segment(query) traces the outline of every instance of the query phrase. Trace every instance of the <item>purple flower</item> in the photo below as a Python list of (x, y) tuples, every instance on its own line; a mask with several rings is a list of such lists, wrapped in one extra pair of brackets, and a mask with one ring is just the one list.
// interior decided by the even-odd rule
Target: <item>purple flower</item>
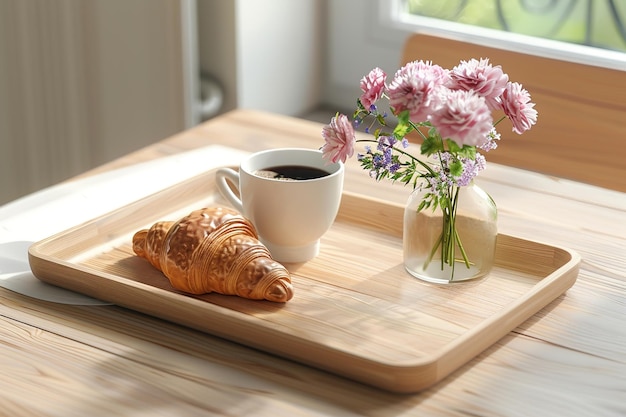
[(456, 179), (456, 185), (461, 186), (466, 186), (470, 184), (473, 179), (477, 176), (479, 172), (485, 169), (486, 165), (486, 161), (483, 155), (477, 153), (475, 159), (466, 158), (462, 158), (461, 162), (463, 166), (463, 170), (461, 176)]
[(487, 139), (483, 144), (477, 145), (479, 146), (477, 147), (486, 152), (496, 149), (498, 145), (498, 141), (500, 140), (501, 136), (496, 130), (497, 129), (493, 128), (491, 130), (486, 137)]
[(392, 161), (392, 149), (390, 148), (388, 148), (383, 151), (383, 164), (386, 169), (391, 165)]
[[(470, 184), (473, 179), (477, 176), (479, 172), (485, 169), (486, 165), (486, 161), (483, 155), (477, 153), (474, 159), (465, 157), (459, 157), (449, 152), (443, 152), (433, 155), (433, 159), (440, 162), (434, 165), (434, 171), (437, 173), (436, 180), (438, 187), (461, 186), (466, 186)], [(460, 162), (462, 166), (462, 170), (460, 175), (452, 175), (450, 168), (451, 164)]]
[(374, 168), (379, 169), (384, 168), (385, 165), (384, 162), (383, 156), (380, 154), (376, 154), (372, 156), (372, 161)]
[(394, 146), (397, 141), (394, 136), (380, 136), (378, 139), (378, 150), (383, 151)]

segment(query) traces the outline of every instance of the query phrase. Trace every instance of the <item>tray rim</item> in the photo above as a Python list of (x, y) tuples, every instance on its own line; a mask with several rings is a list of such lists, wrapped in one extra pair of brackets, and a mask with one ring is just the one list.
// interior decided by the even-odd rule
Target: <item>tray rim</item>
[[(220, 331), (219, 327), (208, 331), (205, 326), (198, 327), (193, 321), (188, 323), (172, 320), (171, 315), (148, 309), (139, 308), (126, 301), (136, 294), (158, 301), (166, 301), (171, 305), (176, 305), (176, 301), (182, 298), (200, 311), (208, 311), (234, 323), (244, 321), (247, 326), (254, 326), (253, 319), (239, 312), (184, 294), (170, 291), (83, 265), (59, 259), (45, 251), (46, 247), (56, 241), (106, 219), (161, 198), (162, 194), (196, 182), (214, 173), (216, 168), (196, 176), (37, 242), (31, 245), (28, 252), (29, 262), (36, 277), (43, 281), (99, 298), (98, 290), (87, 285), (77, 286), (75, 282), (65, 282), (62, 277), (66, 271), (73, 270), (97, 280), (103, 279), (131, 292), (120, 292), (120, 298), (103, 300), (121, 306), (183, 325), (220, 337), (253, 347), (390, 391), (404, 393), (417, 392), (439, 381), (500, 339), (563, 293), (576, 282), (581, 256), (567, 248), (499, 233), (498, 241), (505, 240), (528, 242), (550, 248), (561, 253), (567, 260), (548, 275), (543, 276), (522, 295), (511, 303), (447, 343), (435, 354), (424, 355), (406, 364), (391, 364), (335, 350), (327, 346), (310, 346), (296, 354), (261, 343), (251, 343), (249, 338), (238, 338), (230, 331)], [(344, 191), (342, 202), (349, 206), (363, 200), (391, 207), (395, 210), (404, 210), (404, 206), (365, 195)], [(366, 363), (374, 372), (346, 369), (340, 362), (337, 367), (329, 366), (323, 359), (330, 354)], [(266, 336), (268, 331), (281, 339), (293, 342), (300, 338), (281, 332), (279, 328), (264, 326), (262, 330)], [(508, 325), (497, 331), (492, 331), (493, 323), (506, 318)], [(526, 313), (522, 307), (525, 303), (535, 303), (531, 313)], [(303, 358), (311, 348), (315, 348), (318, 359), (313, 355)], [(40, 263), (52, 267), (52, 271), (42, 271)], [(472, 352), (469, 359), (463, 359), (467, 354), (468, 344)], [(465, 355), (455, 355), (460, 348), (464, 349)], [(321, 347), (330, 351), (319, 356)], [(541, 293), (549, 292), (547, 303)], [(446, 359), (443, 366), (437, 362)], [(222, 322), (220, 327), (230, 328)], [(93, 284), (94, 280), (83, 280)], [(490, 336), (487, 340), (485, 334)]]

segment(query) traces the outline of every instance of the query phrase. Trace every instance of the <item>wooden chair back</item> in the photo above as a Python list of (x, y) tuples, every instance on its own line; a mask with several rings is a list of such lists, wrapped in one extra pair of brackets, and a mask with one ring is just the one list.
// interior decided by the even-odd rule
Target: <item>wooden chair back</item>
[(500, 65), (511, 80), (521, 83), (530, 93), (538, 113), (538, 123), (522, 135), (512, 132), (506, 120), (497, 128), (503, 138), (498, 149), (488, 155), (488, 161), (521, 168), (621, 191), (626, 192), (626, 82), (626, 72), (546, 58), (454, 40), (420, 34), (416, 34), (409, 37), (405, 44), (402, 57), (403, 64), (415, 60), (429, 60), (446, 68), (452, 68), (462, 60), (488, 58), (493, 65)]

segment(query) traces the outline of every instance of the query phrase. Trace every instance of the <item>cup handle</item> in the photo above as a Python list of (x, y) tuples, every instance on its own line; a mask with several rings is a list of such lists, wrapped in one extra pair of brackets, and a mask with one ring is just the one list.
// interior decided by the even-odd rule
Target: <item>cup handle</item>
[(216, 171), (216, 181), (218, 189), (223, 197), (231, 203), (236, 210), (243, 214), (243, 206), (240, 197), (235, 194), (229, 184), (229, 181), (239, 194), (239, 173), (233, 169), (227, 168), (221, 168)]

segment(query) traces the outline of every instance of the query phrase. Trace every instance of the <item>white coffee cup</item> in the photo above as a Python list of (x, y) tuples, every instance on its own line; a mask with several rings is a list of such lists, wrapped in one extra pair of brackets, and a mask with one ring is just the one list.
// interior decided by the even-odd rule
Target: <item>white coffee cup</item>
[[(260, 240), (268, 249), (274, 259), (280, 262), (303, 262), (311, 259), (319, 254), (321, 237), (326, 233), (333, 223), (338, 212), (343, 189), (344, 167), (342, 163), (330, 163), (322, 157), (322, 152), (318, 150), (297, 148), (277, 148), (252, 154), (241, 162), (239, 172), (229, 168), (219, 168), (216, 173), (217, 186), (221, 194), (245, 217), (251, 221), (257, 230)], [(286, 180), (260, 176), (259, 171), (282, 166), (299, 166), (316, 168), (328, 172), (327, 176), (311, 179)], [(239, 195), (232, 191), (234, 187)]]

